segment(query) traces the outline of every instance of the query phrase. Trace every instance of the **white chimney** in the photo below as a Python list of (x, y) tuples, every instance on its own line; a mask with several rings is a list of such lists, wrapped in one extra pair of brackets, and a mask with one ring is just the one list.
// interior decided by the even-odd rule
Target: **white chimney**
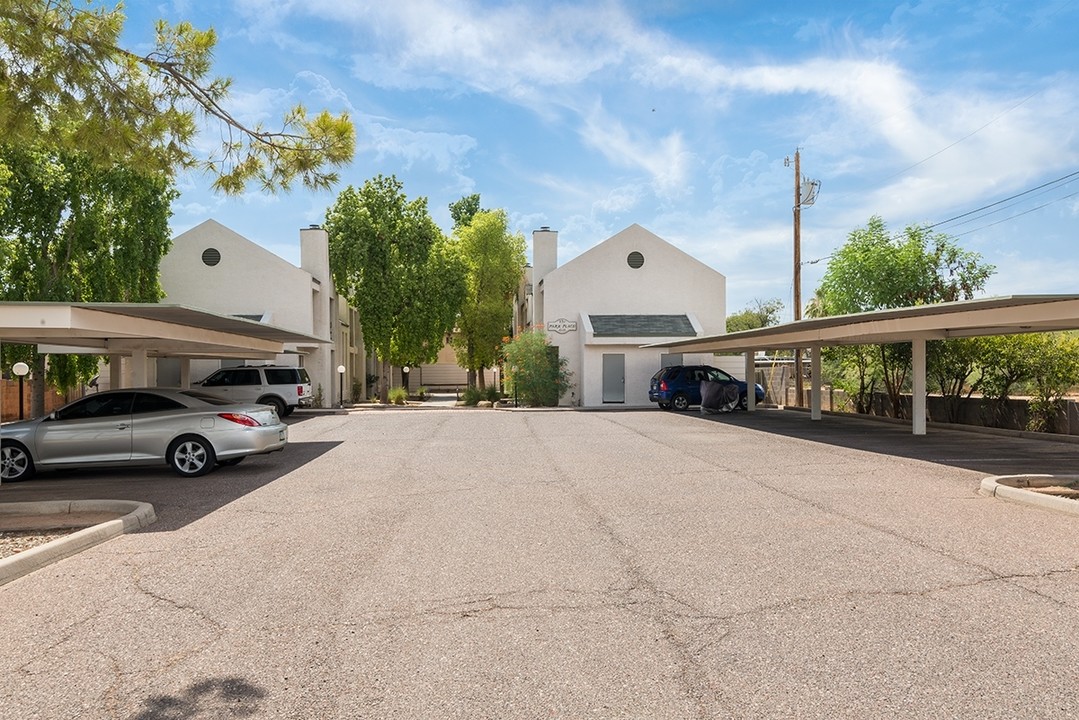
[(533, 263), (532, 282), (538, 284), (544, 276), (557, 267), (557, 255), (558, 231), (553, 231), (547, 226), (543, 226), (539, 229), (533, 231)]

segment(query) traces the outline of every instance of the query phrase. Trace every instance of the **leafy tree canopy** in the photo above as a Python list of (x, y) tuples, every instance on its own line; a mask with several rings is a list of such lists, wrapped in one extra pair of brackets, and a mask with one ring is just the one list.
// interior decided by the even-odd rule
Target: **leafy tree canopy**
[[(200, 167), (215, 176), (215, 189), (238, 195), (250, 181), (267, 190), (288, 189), (297, 179), (310, 188), (328, 188), (338, 180), (331, 168), (348, 163), (353, 158), (355, 139), (353, 126), (346, 113), (335, 117), (325, 111), (311, 117), (300, 104), (284, 115), (279, 131), (243, 124), (226, 110), (230, 79), (210, 76), (212, 55), (217, 38), (213, 29), (199, 30), (185, 22), (174, 25), (158, 21), (154, 49), (143, 56), (120, 47), (119, 40), (125, 18), (120, 4), (110, 8), (89, 1), (84, 8), (73, 0), (0, 0), (0, 139), (13, 144), (42, 144), (65, 151), (83, 151), (91, 162), (107, 167), (117, 162), (143, 174), (169, 173), (178, 168)], [(216, 154), (200, 158), (194, 146), (199, 120), (210, 118), (222, 122), (225, 135)]]
[(726, 326), (727, 332), (736, 332), (772, 326), (778, 323), (780, 313), (784, 306), (782, 301), (777, 298), (763, 300), (758, 298), (754, 300), (752, 304), (739, 312), (728, 316)]
[(526, 260), (526, 241), (521, 233), (510, 233), (505, 211), (478, 211), (467, 224), (457, 227), (455, 233), (457, 249), (467, 269), (467, 295), (459, 316), (453, 342), (459, 364), (466, 369), (480, 371), (480, 385), (483, 386), (482, 370), (495, 365), (498, 359), (503, 338), (508, 334), (512, 323), (513, 299), (523, 276), (523, 270)]
[(866, 227), (853, 230), (844, 245), (833, 255), (814, 299), (814, 315), (834, 315), (971, 299), (982, 289), (996, 268), (982, 263), (980, 254), (961, 249), (949, 236), (917, 226), (908, 226), (898, 237), (890, 235), (882, 219), (874, 215)]
[[(832, 257), (816, 294), (806, 312), (809, 317), (818, 317), (971, 299), (982, 289), (995, 268), (982, 262), (979, 254), (961, 249), (950, 237), (919, 226), (907, 226), (901, 234), (892, 237), (880, 216), (873, 216), (865, 227), (856, 229), (849, 234), (847, 241)], [(871, 387), (876, 376), (882, 379), (891, 401), (893, 417), (901, 417), (903, 410), (901, 394), (908, 380), (911, 358), (910, 346), (905, 344), (878, 345), (876, 360), (871, 364), (864, 362), (868, 357), (862, 350), (836, 353), (846, 360), (848, 370), (855, 369), (859, 398)], [(934, 354), (934, 360), (943, 367), (962, 364), (962, 358), (947, 358), (947, 352), (959, 352), (959, 347), (945, 346)]]
[(460, 228), (469, 225), (476, 214), (480, 212), (480, 195), (476, 193), (463, 197), (457, 201), (449, 204), (449, 208), (454, 225), (455, 231)]
[(396, 177), (379, 175), (358, 189), (348, 186), (327, 211), (326, 228), (329, 235), (330, 264), (336, 285), (360, 314), (364, 339), (384, 363), (380, 395), (385, 403), (388, 398), (388, 364), (401, 365), (433, 361), (453, 327), (466, 294), (465, 267), (460, 257), (430, 217), (425, 197), (409, 201)]
[[(0, 271), (0, 299), (7, 301), (112, 302), (157, 302), (162, 294), (158, 274), (159, 261), (171, 244), (168, 221), (175, 192), (165, 176), (146, 176), (119, 166), (102, 168), (82, 154), (0, 144)], [(96, 357), (57, 355), (49, 364), (50, 381), (63, 390), (90, 379), (96, 366)], [(33, 348), (4, 345), (4, 365), (19, 358), (35, 366), (34, 387), (36, 413), (43, 359), (35, 355)]]

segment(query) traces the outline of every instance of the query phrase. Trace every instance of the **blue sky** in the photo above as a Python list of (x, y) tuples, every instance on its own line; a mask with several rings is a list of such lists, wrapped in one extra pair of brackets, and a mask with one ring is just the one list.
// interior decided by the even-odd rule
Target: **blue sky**
[[(229, 110), (245, 121), (273, 125), (293, 104), (351, 114), (359, 134), (355, 161), (341, 172), (341, 189), (381, 174), (398, 176), (408, 197), (426, 197), (435, 222), (450, 231), (449, 203), (477, 191), (485, 208), (503, 208), (527, 239), (540, 225), (559, 230), (559, 262), (564, 262), (636, 222), (726, 275), (728, 313), (769, 298), (781, 299), (791, 320), (793, 261), (792, 216), (794, 174), (784, 163), (800, 148), (803, 177), (822, 182), (818, 200), (802, 211), (802, 301), (811, 298), (833, 250), (876, 213), (896, 232), (911, 223), (938, 223), (1017, 195), (1024, 195), (938, 227), (998, 268), (987, 289), (991, 295), (1079, 292), (1079, 175), (1056, 183), (1079, 169), (1079, 0), (803, 2), (744, 0), (653, 0), (646, 2), (482, 2), (471, 0), (251, 0), (128, 2), (125, 42), (136, 51), (151, 39), (156, 18), (214, 27), (219, 35), (215, 71), (234, 78)], [(182, 177), (171, 226), (177, 234), (211, 217), (297, 265), (300, 227), (321, 222), (337, 191), (222, 197), (209, 192), (209, 178), (191, 173)]]

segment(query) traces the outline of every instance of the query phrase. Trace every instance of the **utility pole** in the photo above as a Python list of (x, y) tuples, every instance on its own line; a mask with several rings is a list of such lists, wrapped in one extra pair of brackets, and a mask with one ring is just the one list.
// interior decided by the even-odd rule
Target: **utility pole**
[[(794, 194), (793, 217), (793, 301), (794, 305), (793, 316), (796, 322), (802, 318), (801, 301), (801, 273), (800, 226), (801, 192), (800, 151), (797, 147), (794, 157)], [(801, 355), (801, 348), (794, 348), (794, 361), (796, 400), (796, 407), (803, 407), (803, 383)]]
[[(814, 204), (820, 184), (817, 180), (803, 180), (800, 170), (800, 150), (796, 148), (794, 155), (793, 254), (793, 315), (794, 321), (802, 320), (801, 283), (800, 213), (803, 205), (808, 206)], [(794, 369), (796, 396), (795, 406), (803, 407), (803, 396), (802, 355), (801, 348), (795, 348), (794, 353)], [(790, 167), (790, 158), (786, 157), (785, 166)]]

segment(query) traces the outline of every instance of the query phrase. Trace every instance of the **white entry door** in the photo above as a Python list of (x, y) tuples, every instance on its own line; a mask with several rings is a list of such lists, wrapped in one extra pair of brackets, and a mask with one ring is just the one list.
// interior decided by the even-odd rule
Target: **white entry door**
[(625, 354), (602, 354), (602, 403), (625, 403)]

